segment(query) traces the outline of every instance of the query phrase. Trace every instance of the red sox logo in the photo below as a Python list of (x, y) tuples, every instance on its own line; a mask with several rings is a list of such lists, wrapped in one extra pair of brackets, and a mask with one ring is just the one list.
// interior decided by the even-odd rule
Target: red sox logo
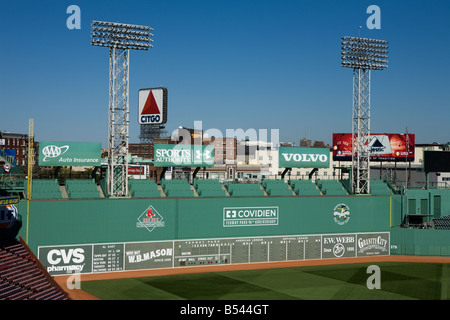
[(138, 221), (136, 227), (141, 228), (145, 228), (150, 232), (151, 232), (157, 227), (164, 227), (165, 223), (163, 220), (163, 217), (159, 214), (157, 210), (150, 205), (137, 219)]

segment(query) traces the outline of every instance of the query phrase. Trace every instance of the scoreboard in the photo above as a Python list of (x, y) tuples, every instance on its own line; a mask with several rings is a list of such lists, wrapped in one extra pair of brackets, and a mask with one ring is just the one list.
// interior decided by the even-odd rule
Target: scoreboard
[(38, 247), (38, 258), (51, 275), (61, 275), (75, 272), (82, 273), (116, 272), (134, 270), (142, 270), (162, 268), (180, 268), (190, 266), (243, 264), (248, 263), (274, 262), (371, 256), (381, 256), (390, 254), (390, 235), (387, 231), (378, 233), (361, 233), (339, 234), (282, 236), (252, 237), (158, 241), (148, 242), (120, 243)]
[(227, 264), (248, 263), (267, 262), (297, 260), (314, 259), (321, 259), (321, 241), (320, 236), (294, 236), (292, 237), (266, 237), (223, 239), (214, 239), (179, 241), (175, 242), (174, 255), (174, 266), (198, 265), (211, 264)]
[(174, 248), (174, 267), (190, 265), (221, 264), (231, 264), (304, 260), (384, 255), (389, 255), (389, 233), (373, 233), (369, 234), (346, 234), (289, 236), (271, 237), (257, 237), (226, 239), (208, 239), (198, 240), (176, 241)]

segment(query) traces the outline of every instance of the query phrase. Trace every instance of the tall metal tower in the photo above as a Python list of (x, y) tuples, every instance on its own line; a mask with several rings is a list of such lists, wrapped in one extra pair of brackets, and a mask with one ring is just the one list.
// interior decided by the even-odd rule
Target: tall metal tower
[(370, 39), (358, 37), (350, 37), (346, 36), (342, 38), (342, 48), (341, 57), (342, 67), (353, 68), (353, 110), (352, 117), (353, 121), (352, 130), (352, 189), (355, 194), (366, 194), (370, 193), (370, 107), (371, 70), (383, 70), (387, 68), (388, 50), (388, 42), (383, 40)]
[(118, 23), (95, 21), (91, 21), (91, 45), (95, 46), (110, 47), (109, 88), (109, 141), (108, 170), (108, 192), (110, 197), (128, 197), (128, 152), (129, 130), (129, 50), (147, 50), (152, 47), (152, 38), (153, 34), (149, 33), (154, 29), (147, 26), (142, 26)]

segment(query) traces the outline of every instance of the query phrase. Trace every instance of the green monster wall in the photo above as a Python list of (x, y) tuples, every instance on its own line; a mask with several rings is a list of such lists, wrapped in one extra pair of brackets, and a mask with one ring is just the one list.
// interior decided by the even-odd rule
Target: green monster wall
[[(30, 201), (28, 218), (26, 200), (19, 203), (19, 211), (23, 218), (23, 226), (19, 233), (35, 253), (40, 246), (100, 243), (127, 242), (238, 237), (344, 233), (361, 232), (381, 232), (390, 231), (391, 226), (398, 225), (401, 219), (402, 203), (400, 196), (366, 196), (326, 197), (315, 197), (207, 198), (153, 199), (123, 199)], [(339, 219), (333, 215), (335, 211), (341, 212), (342, 203), (348, 210), (348, 215)]]

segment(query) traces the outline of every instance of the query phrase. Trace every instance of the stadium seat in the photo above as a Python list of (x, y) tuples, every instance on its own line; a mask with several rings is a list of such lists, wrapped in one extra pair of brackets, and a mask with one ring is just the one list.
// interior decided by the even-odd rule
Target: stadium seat
[(288, 183), (287, 183), (283, 180), (264, 180), (261, 184), (269, 196), (292, 196), (294, 195)]
[(150, 198), (161, 197), (161, 192), (158, 188), (158, 186), (155, 181), (151, 180), (141, 179), (143, 180), (136, 180), (130, 179), (128, 182), (130, 195), (135, 198)]
[(321, 192), (315, 184), (309, 180), (291, 180), (290, 183), (291, 187), (294, 191), (296, 195), (301, 196), (316, 196), (321, 195)]
[[(32, 200), (45, 200), (62, 199), (62, 196), (57, 179), (35, 179), (32, 183)], [(27, 182), (25, 182), (25, 195), (26, 197), (28, 192), (27, 187)]]
[(161, 186), (164, 192), (167, 197), (195, 197), (194, 192), (191, 188), (191, 185), (185, 180), (173, 179), (175, 180), (161, 180)]
[(265, 196), (264, 191), (259, 183), (229, 183), (227, 187), (228, 193), (232, 196), (241, 196), (245, 197), (258, 196)]
[(381, 180), (371, 180), (370, 183), (370, 193), (373, 195), (392, 195), (393, 193), (393, 191), (388, 187), (387, 183)]
[(0, 247), (0, 300), (69, 300), (69, 297), (52, 283), (48, 279), (44, 274), (46, 271), (42, 269), (35, 259), (20, 241), (12, 238), (1, 242)]
[(319, 188), (321, 190), (322, 194), (329, 196), (330, 195), (336, 196), (341, 195), (347, 195), (347, 192), (341, 183), (337, 180), (318, 180), (316, 184)]
[(193, 184), (195, 189), (197, 193), (200, 197), (223, 197), (227, 196), (222, 184), (217, 180), (200, 180), (196, 179)]
[(73, 179), (67, 179), (65, 183), (65, 187), (69, 198), (74, 199), (95, 199), (100, 198), (100, 194), (97, 188), (97, 185), (93, 179), (79, 179), (81, 180)]

